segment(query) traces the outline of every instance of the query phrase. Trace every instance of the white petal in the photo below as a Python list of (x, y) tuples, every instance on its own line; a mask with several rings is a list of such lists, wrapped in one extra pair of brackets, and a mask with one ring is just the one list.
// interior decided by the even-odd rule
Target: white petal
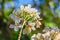
[(46, 36), (43, 34), (42, 35), (45, 39)]
[(27, 6), (23, 9), (27, 10), (28, 9)]
[(52, 30), (55, 30), (59, 31), (59, 28), (57, 27), (51, 27)]
[(33, 40), (35, 39), (30, 39)]
[(12, 14), (10, 14), (10, 17), (13, 19), (16, 17)]
[(28, 25), (30, 25), (34, 27), (35, 25), (35, 23), (33, 22), (28, 22)]
[(11, 24), (9, 27), (10, 28), (14, 28), (14, 25)]
[(40, 18), (40, 16), (38, 15), (35, 16), (38, 18)]
[(31, 36), (32, 39), (36, 37), (36, 34), (33, 34), (32, 38)]
[(51, 30), (51, 33), (54, 33), (55, 31), (56, 30)]
[(50, 36), (50, 32), (49, 31), (45, 33), (45, 36)]
[(36, 30), (36, 28), (34, 27), (32, 27), (32, 30)]
[(22, 11), (24, 9), (24, 5), (21, 5), (20, 8)]
[(38, 40), (40, 38), (41, 34), (42, 33), (38, 33), (37, 36)]
[(27, 29), (27, 28), (23, 30), (23, 34), (27, 34), (28, 35), (31, 31), (31, 29)]
[(51, 38), (50, 36), (49, 40), (53, 39)]
[(40, 15), (40, 12), (35, 13), (39, 15)]
[(15, 26), (14, 29), (16, 31), (20, 30), (19, 29), (19, 28)]
[(56, 40), (60, 39), (60, 34), (56, 35), (57, 36), (53, 39)]
[(44, 32), (46, 32), (50, 30), (49, 27), (45, 27), (43, 31)]
[(38, 33), (36, 37), (39, 39), (40, 39), (41, 33)]
[(31, 40), (35, 40), (36, 34), (33, 34), (33, 37), (32, 35)]
[(16, 23), (20, 24), (18, 23), (20, 23), (20, 19), (16, 19), (15, 22)]
[(15, 23), (20, 23), (20, 20), (22, 20), (18, 18), (12, 14), (10, 14), (10, 16), (13, 20)]
[(31, 8), (31, 6), (32, 5), (28, 4), (28, 7)]
[(14, 16), (14, 14), (10, 14), (11, 19), (13, 19), (13, 21), (17, 20), (17, 17)]
[(36, 28), (40, 28), (40, 25), (37, 25)]

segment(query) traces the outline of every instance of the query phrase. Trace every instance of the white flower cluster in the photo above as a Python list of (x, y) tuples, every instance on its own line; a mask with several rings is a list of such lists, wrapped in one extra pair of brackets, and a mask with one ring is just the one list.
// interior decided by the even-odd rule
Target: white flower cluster
[(48, 31), (44, 33), (42, 33), (34, 34), (31, 38), (31, 40), (60, 40), (60, 34), (59, 30), (53, 30), (55, 29)]
[(50, 32), (48, 32), (44, 34), (38, 33), (39, 34), (34, 34), (31, 38), (31, 40), (48, 40), (49, 36), (50, 36)]
[[(12, 18), (15, 23), (14, 25), (12, 24), (8, 27), (13, 28), (14, 28), (15, 32), (16, 31), (20, 28), (22, 28), (23, 21), (26, 20), (26, 22), (24, 26), (23, 34), (28, 34), (32, 31), (30, 30), (36, 30), (36, 28), (40, 28), (41, 22), (39, 21), (40, 19), (40, 12), (39, 12), (34, 8), (31, 7), (31, 5), (26, 6), (22, 5), (16, 10), (15, 9), (11, 15), (10, 13), (11, 20)], [(35, 26), (36, 26), (36, 27), (35, 28)]]
[(50, 27), (45, 27), (43, 31), (44, 32), (50, 31), (51, 30), (55, 30), (60, 32), (60, 30), (57, 26), (54, 26)]

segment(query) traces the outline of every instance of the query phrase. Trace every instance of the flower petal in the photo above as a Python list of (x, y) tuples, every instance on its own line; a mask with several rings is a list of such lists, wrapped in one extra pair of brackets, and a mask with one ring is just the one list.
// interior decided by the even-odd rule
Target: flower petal
[(10, 24), (9, 28), (14, 28), (14, 25)]
[(31, 29), (26, 27), (23, 31), (23, 34), (27, 34), (28, 35), (31, 31)]
[(32, 27), (32, 30), (36, 30), (36, 28), (34, 27)]
[(16, 25), (14, 28), (15, 31), (18, 31), (19, 29)]

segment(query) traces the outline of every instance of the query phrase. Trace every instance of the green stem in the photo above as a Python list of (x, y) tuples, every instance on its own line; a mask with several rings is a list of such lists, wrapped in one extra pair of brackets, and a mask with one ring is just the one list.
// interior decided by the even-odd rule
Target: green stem
[(24, 20), (22, 27), (18, 36), (18, 40), (20, 40), (23, 29), (24, 25), (25, 25), (26, 21)]

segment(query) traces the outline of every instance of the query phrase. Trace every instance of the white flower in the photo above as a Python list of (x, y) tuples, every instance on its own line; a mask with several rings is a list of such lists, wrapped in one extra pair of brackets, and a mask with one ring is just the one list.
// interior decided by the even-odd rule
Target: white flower
[(13, 14), (15, 14), (19, 15), (21, 11), (19, 8), (15, 10), (15, 13), (13, 10)]
[(45, 38), (46, 37), (45, 34), (43, 34), (41, 35)]
[(31, 8), (31, 6), (32, 5), (28, 4), (28, 8)]
[(29, 34), (31, 31), (31, 26), (29, 25), (23, 30), (23, 34)]
[(56, 40), (60, 40), (60, 33), (53, 39)]
[(36, 14), (40, 15), (40, 12), (36, 12)]
[(36, 37), (37, 37), (39, 40), (42, 35), (41, 33), (40, 33), (38, 33)]
[(26, 5), (24, 9), (28, 11), (29, 12), (28, 10), (31, 10), (31, 5), (29, 3), (27, 7)]
[(51, 30), (51, 33), (55, 33), (55, 30)]
[(31, 40), (35, 40), (36, 34), (33, 34), (33, 37), (32, 35)]
[(28, 34), (32, 31), (30, 30), (36, 30), (35, 26), (34, 28), (35, 24), (34, 22), (28, 22), (28, 26), (23, 30), (23, 34)]
[(45, 27), (43, 31), (43, 32), (47, 32), (50, 31), (49, 27)]
[(32, 12), (36, 12), (35, 13), (38, 11), (34, 8), (32, 8)]
[(21, 5), (20, 8), (20, 10), (23, 10), (24, 9), (24, 5)]
[(31, 38), (31, 40), (43, 40), (43, 37), (41, 33), (37, 33), (39, 34), (34, 34)]
[(29, 20), (28, 25), (31, 25), (32, 27), (36, 25), (35, 24), (34, 22), (30, 22)]
[(18, 18), (12, 14), (10, 14), (11, 20), (12, 18), (14, 22), (19, 24), (21, 19), (19, 18)]
[(41, 12), (36, 12), (36, 18), (40, 18), (40, 15), (39, 17), (40, 13)]
[(49, 31), (43, 34), (44, 40), (51, 40), (50, 33)]
[(10, 24), (9, 28), (14, 28), (14, 25)]
[(36, 13), (36, 18), (40, 18), (41, 17), (37, 14)]
[(33, 22), (28, 22), (28, 25), (33, 26), (31, 28), (32, 30), (36, 30), (35, 25), (35, 23)]
[(31, 8), (30, 8), (27, 6), (25, 6), (24, 11), (28, 12), (26, 13), (31, 13)]
[(49, 31), (43, 34), (42, 35), (44, 39), (45, 40), (51, 40), (50, 33)]
[(49, 31), (44, 34), (46, 36), (50, 36), (50, 32)]
[(56, 31), (60, 31), (60, 29), (57, 27), (51, 27), (51, 29)]
[(36, 28), (34, 27), (30, 28), (33, 30), (36, 30)]
[(36, 23), (36, 28), (40, 28), (41, 22), (37, 20)]
[[(40, 15), (39, 17), (40, 13), (38, 12), (39, 11), (34, 8), (33, 9), (29, 3), (28, 6), (21, 5), (19, 8), (13, 11), (13, 14), (10, 14), (11, 19), (14, 19), (12, 20), (16, 23), (15, 24), (12, 28), (14, 28), (14, 30), (16, 30), (22, 27), (18, 25), (22, 24), (22, 22), (20, 22), (25, 20), (29, 23), (27, 24), (27, 23), (23, 25), (27, 25), (26, 26), (29, 25), (31, 27), (25, 27), (24, 32), (23, 30), (23, 34), (28, 34), (32, 31), (30, 30), (36, 30), (37, 27), (38, 28), (40, 28), (41, 22), (39, 21), (38, 20), (35, 24), (34, 20), (36, 20), (40, 19)], [(34, 27), (36, 26), (36, 28)], [(30, 19), (32, 20), (29, 20)], [(33, 22), (32, 23), (32, 21), (33, 21)], [(12, 25), (11, 24), (11, 26), (12, 26)]]
[(16, 31), (18, 31), (21, 26), (19, 26), (21, 25), (17, 26), (10, 24), (9, 28), (12, 28)]
[(16, 31), (20, 30), (19, 29), (18, 26), (15, 26), (14, 29)]

